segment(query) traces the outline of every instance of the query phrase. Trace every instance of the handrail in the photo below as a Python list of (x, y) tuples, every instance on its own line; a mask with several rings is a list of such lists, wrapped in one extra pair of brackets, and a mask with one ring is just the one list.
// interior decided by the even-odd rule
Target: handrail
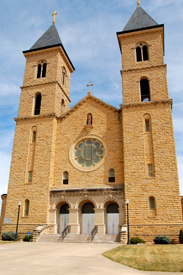
[(94, 226), (94, 227), (91, 232), (91, 240), (92, 242), (95, 236), (98, 231), (98, 226)]
[(63, 240), (66, 236), (69, 232), (70, 234), (70, 225), (67, 225), (62, 232), (62, 242)]

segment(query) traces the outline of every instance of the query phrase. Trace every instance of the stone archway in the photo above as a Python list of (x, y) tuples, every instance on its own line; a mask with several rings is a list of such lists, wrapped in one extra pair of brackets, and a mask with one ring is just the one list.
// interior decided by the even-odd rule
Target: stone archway
[(84, 234), (90, 234), (93, 228), (95, 220), (95, 216), (94, 205), (92, 202), (87, 202), (85, 203), (84, 203), (81, 209), (81, 233)]
[(116, 202), (112, 202), (107, 205), (106, 206), (106, 225), (107, 225), (106, 230), (107, 232), (105, 233), (112, 235), (117, 235), (119, 232), (119, 207), (117, 203)]
[(59, 217), (59, 233), (61, 234), (64, 229), (65, 229), (69, 222), (69, 205), (66, 203), (65, 203), (60, 206)]

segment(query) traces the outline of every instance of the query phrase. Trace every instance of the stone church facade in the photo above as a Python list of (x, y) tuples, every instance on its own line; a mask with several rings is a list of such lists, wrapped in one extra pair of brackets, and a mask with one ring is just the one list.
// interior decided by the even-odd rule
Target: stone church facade
[(54, 24), (47, 30), (29, 50), (23, 52), (26, 59), (25, 74), (21, 94), (18, 117), (15, 118), (16, 126), (10, 174), (2, 232), (15, 230), (16, 226), (18, 202), (21, 201), (19, 227), (19, 233), (33, 232), (39, 225), (45, 225), (49, 227), (50, 233), (61, 233), (66, 226), (70, 226), (70, 232), (77, 234), (90, 234), (92, 229), (96, 227), (99, 234), (117, 234), (126, 227), (126, 200), (129, 200), (129, 215), (130, 237), (137, 236), (151, 242), (156, 235), (163, 234), (175, 238), (182, 227), (182, 215), (172, 117), (172, 101), (169, 97), (164, 59), (164, 25), (159, 25), (138, 5), (131, 17), (122, 31), (117, 33), (118, 40), (122, 58), (122, 69), (123, 103), (118, 109), (93, 96), (89, 90), (88, 95), (70, 109), (70, 84), (71, 74), (75, 69), (64, 48)]

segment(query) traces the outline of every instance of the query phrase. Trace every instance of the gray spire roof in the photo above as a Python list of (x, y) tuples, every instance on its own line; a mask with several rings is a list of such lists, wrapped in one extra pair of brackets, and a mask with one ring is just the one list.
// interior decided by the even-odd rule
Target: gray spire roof
[(52, 24), (46, 32), (38, 39), (30, 49), (31, 50), (36, 50), (49, 47), (55, 46), (62, 45), (62, 43), (60, 39), (59, 35), (56, 28), (54, 24)]
[(139, 6), (138, 5), (128, 21), (124, 28), (122, 32), (126, 32), (135, 30), (139, 29), (150, 28), (148, 27), (158, 26), (158, 23), (154, 20)]
[(34, 44), (29, 50), (23, 51), (23, 53), (25, 53), (39, 50), (52, 47), (61, 46), (71, 65), (74, 71), (75, 69), (70, 59), (65, 50), (60, 38), (57, 30), (54, 23), (48, 29)]

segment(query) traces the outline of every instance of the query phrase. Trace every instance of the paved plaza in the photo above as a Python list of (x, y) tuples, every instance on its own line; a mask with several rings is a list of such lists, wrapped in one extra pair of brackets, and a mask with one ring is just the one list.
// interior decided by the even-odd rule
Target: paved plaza
[[(146, 272), (138, 271), (111, 261), (102, 256), (101, 254), (106, 251), (116, 247), (119, 245), (113, 244), (71, 243), (29, 243), (17, 242), (19, 243), (5, 244), (0, 245), (0, 274), (3, 275), (53, 275), (58, 274), (73, 275), (82, 274), (87, 275), (91, 274), (100, 275), (108, 274), (113, 275), (133, 275), (144, 274), (155, 275), (161, 274), (165, 275), (176, 274), (174, 273)], [(183, 273), (176, 273), (177, 275)]]

